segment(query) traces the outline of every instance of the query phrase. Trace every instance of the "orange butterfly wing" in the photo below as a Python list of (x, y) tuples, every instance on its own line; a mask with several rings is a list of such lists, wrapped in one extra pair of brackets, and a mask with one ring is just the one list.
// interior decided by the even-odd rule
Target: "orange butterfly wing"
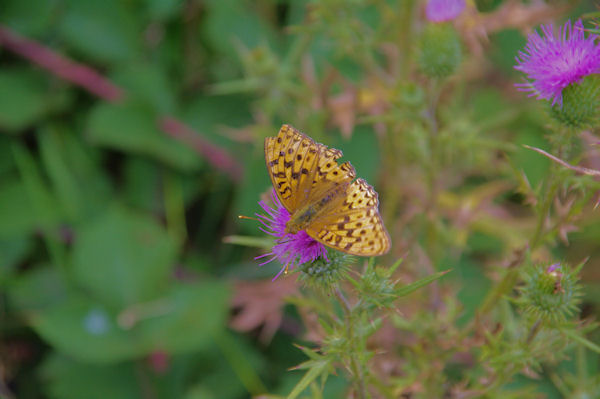
[(316, 203), (326, 196), (330, 197), (329, 206), (313, 216), (305, 230), (314, 239), (326, 245), (347, 253), (364, 256), (381, 255), (389, 251), (391, 241), (379, 214), (377, 193), (363, 178), (352, 182), (356, 175), (355, 170), (348, 161), (340, 165), (336, 161), (343, 155), (340, 150), (330, 148), (315, 142), (309, 137), (288, 125), (283, 125), (276, 137), (265, 138), (265, 158), (268, 172), (278, 197), (287, 210), (293, 215), (298, 210)]

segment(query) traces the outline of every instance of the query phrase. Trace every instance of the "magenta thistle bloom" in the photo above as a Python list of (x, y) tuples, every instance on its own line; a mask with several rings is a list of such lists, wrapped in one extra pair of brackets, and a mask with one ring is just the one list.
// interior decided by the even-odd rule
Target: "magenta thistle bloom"
[(271, 258), (260, 264), (261, 266), (276, 259), (284, 265), (279, 273), (275, 276), (274, 280), (283, 272), (294, 267), (305, 263), (314, 261), (320, 257), (327, 259), (327, 252), (325, 246), (312, 238), (303, 230), (293, 234), (285, 231), (286, 225), (290, 218), (290, 214), (280, 201), (273, 190), (271, 193), (271, 199), (274, 207), (269, 206), (265, 201), (259, 201), (259, 204), (267, 215), (257, 214), (263, 226), (258, 228), (262, 231), (272, 236), (276, 237), (276, 243), (272, 248), (271, 252), (258, 256), (254, 259), (270, 256)]
[(448, 21), (454, 19), (460, 15), (465, 7), (465, 0), (429, 0), (426, 6), (425, 10), (427, 19), (432, 22), (439, 22)]
[(548, 100), (552, 100), (552, 105), (557, 103), (562, 106), (562, 90), (573, 83), (580, 82), (583, 77), (591, 74), (600, 73), (600, 45), (596, 43), (598, 36), (589, 34), (585, 39), (582, 20), (578, 20), (572, 29), (570, 20), (566, 22), (559, 30), (558, 35), (554, 35), (553, 24), (541, 26), (543, 37), (537, 31), (529, 35), (524, 51), (520, 51), (516, 60), (518, 65), (514, 68), (526, 74), (529, 82), (515, 85), (522, 91), (530, 92), (530, 96)]
[(547, 268), (547, 273), (550, 274), (556, 272), (559, 268), (560, 270), (560, 263), (556, 263), (551, 265)]

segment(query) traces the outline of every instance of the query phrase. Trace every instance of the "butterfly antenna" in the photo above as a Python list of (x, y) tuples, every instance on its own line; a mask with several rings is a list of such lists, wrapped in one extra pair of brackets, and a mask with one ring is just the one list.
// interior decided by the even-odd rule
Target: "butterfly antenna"
[(241, 219), (245, 219), (259, 221), (260, 223), (260, 220), (258, 218), (250, 217), (243, 215), (238, 215), (238, 218)]

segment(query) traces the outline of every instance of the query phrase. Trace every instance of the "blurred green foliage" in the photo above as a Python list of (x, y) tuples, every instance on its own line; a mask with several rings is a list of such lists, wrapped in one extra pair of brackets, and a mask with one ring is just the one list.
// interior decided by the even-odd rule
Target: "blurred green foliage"
[[(346, 397), (352, 382), (341, 373), (328, 379), (322, 393), (319, 383), (287, 369), (302, 362), (316, 377), (332, 365), (310, 349), (293, 347), (295, 341), (314, 345), (318, 323), (310, 324), (305, 312), (332, 298), (306, 296), (284, 309), (283, 294), (274, 307), (284, 318), (268, 344), (256, 333), (261, 323), (245, 330), (227, 325), (240, 309), (231, 303), (241, 290), (236, 284), (273, 277), (280, 265), (255, 266), (256, 249), (224, 244), (223, 237), (235, 234), (259, 235), (255, 223), (236, 219), (257, 212), (257, 200), (271, 187), (264, 165), (262, 142), (286, 121), (331, 147), (340, 148), (362, 176), (376, 186), (382, 198), (381, 210), (396, 247), (384, 265), (410, 253), (398, 279), (370, 265), (354, 282), (365, 294), (365, 307), (345, 316), (367, 319), (369, 314), (441, 276), (440, 271), (453, 269), (440, 293), (403, 298), (403, 311), (415, 318), (388, 317), (395, 327), (418, 338), (419, 345), (398, 345), (393, 367), (399, 355), (409, 371), (391, 380), (417, 394), (428, 384), (419, 373), (438, 360), (439, 354), (422, 342), (427, 339), (437, 345), (443, 333), (470, 324), (500, 280), (499, 271), (526, 242), (537, 248), (540, 262), (553, 256), (576, 264), (591, 256), (583, 271), (584, 317), (599, 315), (598, 214), (589, 205), (597, 183), (565, 176), (563, 189), (572, 188), (579, 201), (569, 220), (580, 230), (561, 243), (557, 228), (530, 240), (534, 228), (532, 198), (541, 199), (552, 166), (550, 161), (520, 144), (552, 149), (544, 107), (516, 94), (511, 85), (520, 78), (512, 69), (515, 54), (525, 42), (524, 26), (514, 27), (509, 21), (489, 35), (489, 44), (462, 26), (466, 62), (448, 85), (428, 82), (414, 68), (423, 1), (152, 0), (3, 0), (0, 6), (0, 26), (97, 71), (124, 93), (121, 98), (103, 99), (26, 59), (0, 38), (0, 398), (136, 398), (235, 399), (266, 394), (321, 398)], [(577, 391), (597, 392), (600, 382), (587, 378), (585, 387), (575, 385), (580, 375), (597, 375), (598, 355), (577, 345), (559, 348), (575, 359), (545, 370), (528, 357), (549, 347), (532, 345), (502, 393), (542, 392), (552, 399)], [(447, 381), (477, 380), (481, 372), (461, 364), (460, 352), (439, 370)], [(207, 142), (230, 155), (241, 171), (236, 177), (198, 150)], [(323, 346), (359, 356), (383, 317), (353, 343), (327, 341)], [(491, 335), (480, 359), (497, 359), (507, 349), (501, 336)], [(507, 1), (478, 0), (475, 7), (484, 15), (500, 10)], [(191, 132), (166, 132), (160, 121), (173, 116)], [(446, 313), (436, 318), (424, 304), (447, 299)], [(504, 320), (514, 320), (511, 306), (507, 300), (494, 309)], [(323, 317), (321, 327), (340, 335), (344, 325)], [(368, 290), (374, 283), (398, 295)], [(579, 2), (577, 10), (591, 11), (591, 2)], [(552, 15), (559, 19), (575, 9), (561, 9)], [(399, 280), (416, 283), (392, 289)], [(432, 143), (427, 132), (433, 129), (439, 133)], [(431, 101), (441, 105), (429, 116)], [(531, 25), (540, 17), (531, 12)], [(252, 298), (265, 297), (259, 289)]]

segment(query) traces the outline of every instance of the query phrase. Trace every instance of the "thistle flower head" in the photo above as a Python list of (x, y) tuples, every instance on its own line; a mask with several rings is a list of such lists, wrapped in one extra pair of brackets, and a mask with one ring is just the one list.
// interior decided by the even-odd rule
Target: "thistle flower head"
[(441, 22), (448, 21), (454, 19), (459, 16), (465, 7), (465, 0), (429, 0), (426, 6), (425, 10), (427, 19), (432, 22)]
[(579, 301), (580, 293), (580, 288), (577, 282), (577, 274), (579, 267), (572, 271), (559, 263), (556, 263), (549, 266), (532, 266), (527, 274), (525, 285), (521, 289), (522, 295), (520, 301), (524, 308), (525, 312), (539, 319), (556, 323), (561, 322), (571, 315), (576, 312)]
[(562, 91), (571, 84), (580, 82), (587, 75), (600, 73), (600, 45), (597, 41), (598, 36), (591, 34), (585, 39), (583, 24), (579, 19), (572, 28), (571, 21), (568, 21), (560, 28), (555, 36), (553, 24), (541, 26), (542, 35), (536, 31), (530, 35), (524, 51), (520, 51), (516, 60), (518, 64), (514, 68), (522, 72), (526, 75), (529, 82), (515, 85), (522, 91), (530, 92), (530, 96), (553, 101), (552, 105), (557, 104), (562, 105)]
[(308, 286), (319, 289), (326, 293), (330, 293), (337, 287), (339, 282), (345, 278), (349, 269), (349, 265), (356, 259), (352, 256), (338, 251), (329, 251), (327, 257), (321, 257), (312, 262), (305, 263), (299, 267), (300, 273), (300, 280)]
[(282, 272), (293, 269), (295, 266), (314, 261), (322, 257), (327, 260), (327, 251), (323, 245), (309, 236), (306, 232), (302, 230), (296, 233), (290, 233), (286, 232), (286, 226), (290, 218), (290, 214), (280, 201), (273, 190), (271, 194), (272, 207), (262, 200), (258, 203), (266, 214), (256, 214), (262, 225), (259, 229), (275, 238), (275, 243), (270, 252), (256, 257), (255, 259), (270, 257), (267, 260), (260, 264), (261, 266), (274, 260), (278, 260), (283, 266), (279, 273), (275, 276), (274, 281)]

